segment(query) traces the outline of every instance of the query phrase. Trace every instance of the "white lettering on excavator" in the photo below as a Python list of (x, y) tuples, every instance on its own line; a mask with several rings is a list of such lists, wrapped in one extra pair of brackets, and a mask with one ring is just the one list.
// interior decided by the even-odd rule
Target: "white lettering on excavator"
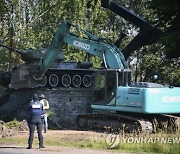
[(74, 40), (73, 45), (77, 47), (79, 47), (83, 49), (88, 50), (90, 49), (90, 45), (79, 41)]
[(164, 96), (163, 98), (163, 102), (180, 102), (180, 96)]
[(130, 102), (130, 105), (135, 106), (140, 106), (142, 104), (139, 102)]

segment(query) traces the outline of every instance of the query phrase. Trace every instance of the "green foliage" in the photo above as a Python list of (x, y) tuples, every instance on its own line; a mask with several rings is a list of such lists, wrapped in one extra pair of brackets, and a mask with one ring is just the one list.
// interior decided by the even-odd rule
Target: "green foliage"
[(47, 112), (48, 118), (51, 118), (53, 115), (54, 114), (53, 111), (49, 110)]
[[(134, 37), (134, 32), (139, 30), (136, 27), (130, 24), (122, 18), (108, 10), (101, 7), (100, 0), (91, 1), (91, 5), (87, 9), (87, 2), (90, 0), (68, 0), (70, 1), (62, 0), (53, 0), (49, 1), (43, 0), (39, 1), (21, 0), (16, 0), (8, 1), (2, 0), (0, 3), (0, 40), (12, 35), (13, 31), (12, 27), (14, 26), (14, 41), (17, 49), (42, 48), (47, 48), (58, 27), (58, 24), (67, 19), (84, 29), (92, 32), (93, 34), (104, 38), (110, 42), (123, 49)], [(160, 83), (169, 83), (175, 85), (179, 85), (179, 71), (177, 67), (178, 65), (180, 35), (179, 26), (177, 18), (179, 14), (179, 4), (177, 0), (167, 1), (169, 0), (130, 0), (122, 1), (114, 0), (148, 21), (159, 26), (164, 30), (166, 35), (156, 47), (149, 47), (143, 48), (133, 53), (129, 59), (129, 62), (134, 59), (138, 59), (137, 63), (134, 68), (136, 81), (152, 81), (152, 76), (158, 73)], [(75, 61), (79, 61), (86, 60), (86, 53), (77, 49), (67, 46), (64, 50), (66, 60)], [(0, 47), (1, 56), (0, 59), (0, 69), (7, 70), (9, 62), (9, 50)], [(93, 63), (94, 68), (99, 68), (101, 65), (101, 60), (96, 57), (91, 56), (90, 59)], [(172, 57), (176, 57), (176, 59), (166, 60), (165, 55)], [(15, 61), (16, 57), (15, 54), (13, 54), (13, 65), (17, 63)], [(5, 45), (9, 45), (9, 40), (5, 41)]]
[[(172, 59), (170, 60), (165, 58), (165, 57), (163, 54), (163, 49), (160, 50), (158, 48), (160, 47), (156, 45), (153, 45), (147, 48), (143, 48), (138, 54), (136, 52), (138, 58), (136, 66), (133, 66), (136, 68), (134, 72), (135, 76), (135, 81), (145, 81), (161, 83), (161, 84), (168, 85), (179, 86), (180, 84), (180, 80), (179, 59)], [(154, 75), (157, 75), (158, 77), (156, 81), (154, 79)], [(159, 50), (159, 52), (155, 52), (158, 51)]]
[(170, 0), (172, 1), (166, 0), (150, 0), (148, 4), (148, 8), (152, 9), (153, 11), (152, 17), (153, 16), (155, 15), (156, 19), (155, 17), (154, 23), (161, 27), (164, 30), (165, 34), (164, 38), (162, 39), (162, 43), (166, 46), (164, 49), (166, 54), (168, 58), (178, 58), (180, 55), (179, 49), (180, 35), (180, 26), (179, 22), (180, 10), (180, 4), (178, 0)]
[(19, 122), (18, 123), (17, 119), (15, 119), (11, 121), (7, 123), (6, 123), (8, 127), (8, 128), (12, 129), (11, 128), (18, 126)]
[[(113, 149), (108, 149), (108, 148), (105, 142), (105, 135), (102, 135), (102, 137), (91, 139), (84, 139), (83, 136), (75, 134), (67, 134), (67, 136), (63, 136), (63, 133), (62, 136), (50, 136), (52, 137), (45, 136), (44, 138), (44, 142), (45, 146), (49, 147), (54, 146), (53, 151), (60, 150), (55, 148), (55, 146), (60, 147), (58, 146), (63, 146), (79, 148), (100, 149), (101, 149), (113, 152), (125, 152), (146, 153), (153, 153), (174, 154), (178, 154), (180, 151), (180, 147), (178, 141), (175, 143), (162, 143), (157, 141), (157, 143), (154, 142), (150, 143), (124, 143), (124, 142), (120, 140), (120, 142), (118, 146)], [(15, 138), (17, 137), (12, 137), (10, 138), (0, 138), (0, 144), (7, 144), (26, 145), (27, 143), (27, 137), (19, 138), (21, 137)], [(176, 137), (174, 138), (179, 138), (179, 133), (173, 134), (167, 134), (162, 133), (158, 134), (154, 134), (143, 136), (142, 135), (138, 136), (138, 135), (132, 137), (137, 138), (139, 137), (142, 138), (152, 138), (150, 139), (157, 138), (162, 138), (166, 139)], [(38, 146), (38, 139), (34, 139), (33, 146)], [(130, 136), (132, 134), (125, 134), (125, 138), (126, 137)], [(122, 135), (120, 139), (122, 139)], [(52, 150), (52, 148), (49, 149)], [(73, 136), (75, 135), (76, 137)]]

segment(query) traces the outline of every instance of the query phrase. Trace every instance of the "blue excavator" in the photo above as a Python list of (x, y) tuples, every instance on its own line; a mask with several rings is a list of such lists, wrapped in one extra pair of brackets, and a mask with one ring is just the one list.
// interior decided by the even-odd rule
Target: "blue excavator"
[[(137, 35), (122, 51), (114, 45), (101, 38), (96, 36), (89, 32), (80, 28), (69, 21), (65, 21), (60, 24), (57, 31), (48, 48), (43, 50), (16, 50), (20, 54), (25, 63), (13, 68), (13, 70), (10, 75), (5, 74), (10, 80), (5, 82), (9, 89), (17, 89), (38, 88), (42, 82), (46, 81), (45, 74), (55, 60), (60, 54), (60, 62), (63, 57), (63, 49), (67, 44), (74, 47), (82, 50), (89, 54), (99, 57), (102, 61), (103, 68), (97, 70), (93, 70), (91, 77), (92, 82), (93, 80), (92, 101), (91, 107), (94, 113), (90, 114), (80, 115), (77, 118), (77, 125), (81, 128), (105, 128), (109, 127), (115, 129), (119, 129), (131, 132), (135, 131), (148, 132), (156, 131), (159, 127), (163, 128), (165, 124), (167, 129), (176, 130), (180, 128), (180, 88), (176, 87), (167, 87), (161, 84), (145, 82), (133, 83), (132, 84), (131, 73), (126, 60), (132, 52), (145, 45), (153, 44), (162, 35), (161, 31), (115, 2), (107, 0), (101, 0), (102, 7), (109, 9), (140, 28), (140, 31)], [(80, 37), (73, 31), (81, 31), (84, 37)], [(1, 75), (1, 80), (5, 79), (4, 74)], [(58, 82), (56, 77), (54, 82)]]

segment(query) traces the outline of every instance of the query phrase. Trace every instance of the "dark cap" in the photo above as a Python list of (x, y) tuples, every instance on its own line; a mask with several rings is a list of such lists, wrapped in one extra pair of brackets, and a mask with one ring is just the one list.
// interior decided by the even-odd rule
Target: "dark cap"
[(39, 98), (37, 94), (34, 94), (33, 96), (33, 100), (39, 100)]

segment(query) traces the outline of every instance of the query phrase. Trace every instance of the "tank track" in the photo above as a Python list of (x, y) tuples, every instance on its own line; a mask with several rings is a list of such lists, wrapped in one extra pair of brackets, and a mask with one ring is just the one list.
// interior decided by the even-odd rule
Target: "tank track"
[(11, 93), (13, 93), (14, 90), (12, 89), (8, 89), (6, 90), (0, 94), (0, 106), (1, 106), (6, 102), (9, 97)]
[(31, 99), (33, 94), (35, 93), (35, 90), (31, 89), (32, 90), (27, 89), (21, 90), (16, 90), (8, 89), (1, 95), (0, 100), (0, 119), (4, 120), (5, 121), (10, 121), (17, 117), (18, 112), (25, 106), (26, 106), (28, 102), (30, 102)]
[(125, 115), (115, 114), (90, 114), (88, 115), (79, 115), (77, 118), (77, 126), (81, 129), (92, 129), (103, 130), (108, 131), (106, 130), (115, 131), (113, 130), (117, 131), (135, 133), (152, 133), (153, 130), (152, 123), (149, 121), (144, 120), (140, 119)]

